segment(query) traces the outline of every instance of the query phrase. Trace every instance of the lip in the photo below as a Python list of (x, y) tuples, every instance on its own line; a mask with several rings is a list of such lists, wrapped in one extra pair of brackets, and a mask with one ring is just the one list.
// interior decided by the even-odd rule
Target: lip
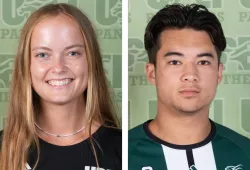
[(179, 90), (179, 92), (182, 96), (187, 97), (193, 97), (197, 96), (200, 92), (201, 90), (197, 88), (183, 88)]

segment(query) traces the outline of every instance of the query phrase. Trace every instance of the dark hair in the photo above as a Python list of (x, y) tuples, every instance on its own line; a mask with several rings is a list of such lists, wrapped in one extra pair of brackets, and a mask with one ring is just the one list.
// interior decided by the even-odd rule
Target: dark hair
[(209, 12), (205, 6), (201, 5), (194, 4), (188, 5), (176, 4), (168, 5), (156, 13), (147, 25), (144, 37), (145, 48), (147, 51), (150, 63), (156, 64), (156, 56), (157, 52), (160, 48), (160, 43), (159, 38), (162, 32), (167, 29), (171, 28), (176, 29), (191, 28), (195, 30), (202, 31), (206, 31), (209, 35), (215, 47), (218, 57), (218, 61), (220, 62), (221, 53), (226, 47), (226, 40), (223, 32), (222, 27), (217, 17), (213, 13)]

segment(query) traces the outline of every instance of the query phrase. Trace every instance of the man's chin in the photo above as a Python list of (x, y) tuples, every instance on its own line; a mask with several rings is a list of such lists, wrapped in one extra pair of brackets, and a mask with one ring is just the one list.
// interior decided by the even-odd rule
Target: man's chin
[(183, 106), (176, 106), (175, 109), (179, 112), (184, 114), (191, 115), (198, 113), (204, 108), (200, 106), (201, 107), (197, 106), (185, 106), (187, 107)]

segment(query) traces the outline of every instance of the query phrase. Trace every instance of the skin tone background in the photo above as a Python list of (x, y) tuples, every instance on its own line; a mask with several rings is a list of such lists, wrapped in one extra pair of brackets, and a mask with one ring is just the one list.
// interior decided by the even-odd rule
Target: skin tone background
[(2, 129), (4, 125), (5, 116), (7, 109), (10, 80), (13, 69), (13, 58), (16, 52), (19, 36), (19, 32), (31, 12), (48, 3), (69, 3), (78, 7), (88, 16), (96, 28), (98, 37), (100, 44), (105, 71), (111, 86), (113, 89), (118, 112), (121, 116), (122, 89), (121, 91), (121, 63), (122, 59), (121, 52), (121, 38), (122, 34), (121, 21), (121, 0), (94, 0), (90, 1), (76, 0), (44, 0), (46, 1), (36, 0), (31, 1), (23, 0), (4, 0), (0, 2), (0, 111), (0, 129)]
[(128, 87), (129, 94), (128, 95), (129, 100), (128, 104), (129, 116), (129, 128), (132, 128), (149, 119), (153, 119), (156, 114), (156, 89), (147, 81), (145, 73), (145, 65), (148, 60), (147, 54), (144, 49), (143, 39), (145, 27), (150, 19), (156, 12), (167, 4), (178, 3), (190, 4), (191, 3), (198, 3), (206, 6), (210, 11), (214, 12), (221, 22), (223, 27), (224, 33), (227, 38), (227, 48), (222, 57), (222, 61), (224, 64), (224, 68), (222, 82), (218, 87), (216, 96), (211, 105), (210, 106), (210, 118), (217, 122), (229, 127), (250, 138), (250, 126), (249, 122), (250, 118), (250, 63), (249, 42), (250, 44), (250, 1), (244, 0), (236, 0), (232, 1), (220, 0), (139, 0), (137, 1), (129, 0), (129, 20), (128, 29), (129, 41), (128, 45), (129, 61), (128, 60), (129, 65), (128, 72), (129, 76)]

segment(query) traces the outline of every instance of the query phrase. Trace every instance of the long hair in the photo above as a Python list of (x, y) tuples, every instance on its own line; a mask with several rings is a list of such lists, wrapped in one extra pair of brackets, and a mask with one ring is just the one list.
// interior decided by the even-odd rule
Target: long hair
[(77, 8), (68, 4), (61, 3), (57, 4), (50, 4), (42, 7), (36, 11), (30, 16), (22, 29), (17, 53), (15, 61), (10, 90), (10, 99), (6, 121), (2, 138), (2, 143), (0, 155), (0, 170), (23, 170), (28, 159), (29, 151), (31, 147), (35, 146), (38, 151), (37, 165), (40, 153), (38, 136), (36, 134), (35, 124), (36, 118), (39, 113), (39, 97), (33, 89), (31, 85), (30, 64), (30, 42), (33, 29), (38, 22), (45, 18), (55, 16), (62, 14), (70, 17), (77, 23), (82, 33), (85, 46), (88, 66), (88, 83), (87, 88), (84, 92), (86, 107), (85, 119), (88, 125), (88, 131), (96, 162), (98, 167), (97, 154), (94, 145), (94, 141), (91, 135), (91, 126), (94, 121), (98, 121), (104, 124), (106, 123), (115, 128), (119, 128), (119, 122), (116, 115), (110, 91), (102, 64), (102, 60), (98, 43), (94, 28), (92, 24), (85, 14), (84, 14)]
[(219, 64), (220, 62), (221, 53), (226, 47), (226, 41), (221, 24), (218, 19), (213, 13), (209, 12), (205, 6), (201, 5), (194, 4), (188, 5), (176, 4), (168, 5), (157, 12), (150, 21), (147, 26), (144, 36), (144, 40), (145, 48), (148, 54), (149, 62), (156, 65), (156, 55), (160, 47), (160, 36), (163, 31), (169, 29), (179, 29), (190, 28), (199, 31), (204, 31), (208, 33), (212, 42), (215, 47), (218, 57)]

